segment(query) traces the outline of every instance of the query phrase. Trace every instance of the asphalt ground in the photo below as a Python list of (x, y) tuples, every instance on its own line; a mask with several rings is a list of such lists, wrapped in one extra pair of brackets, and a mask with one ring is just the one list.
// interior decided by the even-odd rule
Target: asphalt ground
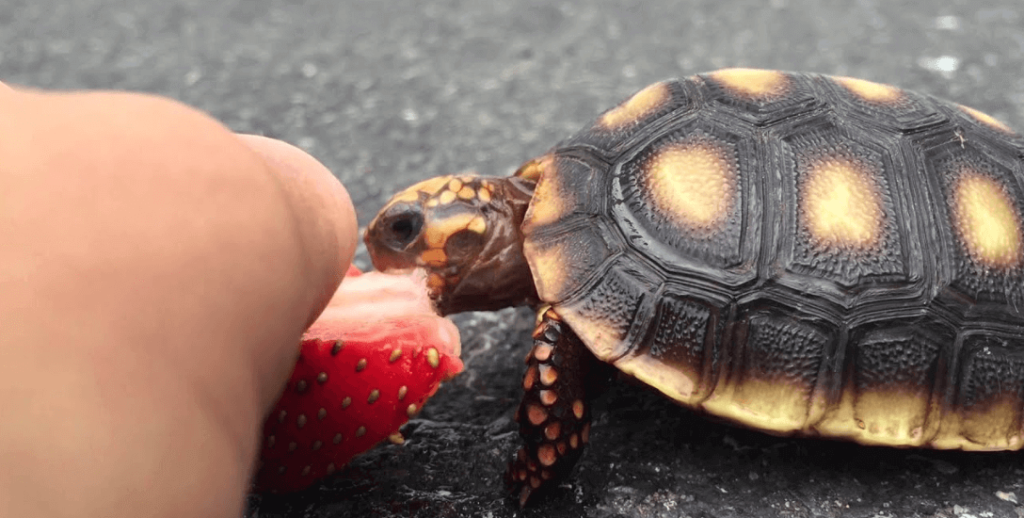
[[(417, 179), (465, 170), (505, 175), (648, 82), (731, 66), (746, 66), (850, 75), (939, 95), (979, 109), (1024, 130), (1024, 5), (1019, 0), (929, 1), (698, 0), (674, 2), (598, 0), (578, 3), (535, 0), (450, 0), (390, 2), (355, 0), (139, 0), (0, 0), (0, 79), (14, 84), (61, 89), (95, 88), (145, 91), (170, 96), (207, 111), (238, 131), (262, 134), (296, 143), (325, 163), (351, 191), (364, 226), (391, 193)], [(459, 316), (468, 372), (449, 383), (408, 428), (406, 445), (380, 447), (313, 490), (287, 498), (250, 498), (249, 516), (413, 516), (966, 517), (1024, 517), (1012, 500), (1024, 498), (1024, 463), (1019, 455), (896, 451), (828, 442), (777, 438), (708, 422), (635, 385), (624, 382), (600, 398), (591, 448), (580, 465), (578, 476), (537, 508), (519, 512), (504, 498), (499, 476), (516, 443), (513, 413), (533, 316), (521, 309)], [(356, 262), (368, 267), (364, 250)]]

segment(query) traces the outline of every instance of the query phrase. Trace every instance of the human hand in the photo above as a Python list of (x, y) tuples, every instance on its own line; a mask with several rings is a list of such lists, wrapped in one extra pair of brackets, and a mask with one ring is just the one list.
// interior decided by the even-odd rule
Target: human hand
[(356, 241), (355, 215), (346, 191), (323, 166), (298, 149), (268, 138), (237, 136), (205, 115), (168, 100), (123, 93), (40, 93), (0, 87), (0, 333), (0, 516), (239, 516), (249, 478), (264, 411), (272, 404), (293, 364), (299, 337), (331, 297), (351, 259)]

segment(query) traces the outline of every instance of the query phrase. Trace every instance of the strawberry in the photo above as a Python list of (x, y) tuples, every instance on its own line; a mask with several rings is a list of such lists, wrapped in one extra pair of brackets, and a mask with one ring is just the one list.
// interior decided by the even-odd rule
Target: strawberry
[(264, 424), (259, 468), (255, 481), (257, 491), (284, 492), (300, 490), (347, 464), (354, 456), (371, 448), (386, 438), (399, 444), (404, 441), (398, 429), (418, 412), (443, 382), (461, 372), (459, 334), (454, 325), (434, 312), (426, 293), (425, 279), (422, 274), (400, 276), (371, 272), (363, 274), (353, 267), (326, 310), (303, 336), (299, 358), (285, 390)]

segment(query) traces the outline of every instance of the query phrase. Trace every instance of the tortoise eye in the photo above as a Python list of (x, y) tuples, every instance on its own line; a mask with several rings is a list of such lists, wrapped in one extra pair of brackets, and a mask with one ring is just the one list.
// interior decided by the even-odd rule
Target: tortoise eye
[(422, 229), (424, 221), (423, 215), (418, 209), (406, 206), (389, 217), (386, 231), (385, 240), (392, 249), (399, 250), (404, 249), (416, 239)]

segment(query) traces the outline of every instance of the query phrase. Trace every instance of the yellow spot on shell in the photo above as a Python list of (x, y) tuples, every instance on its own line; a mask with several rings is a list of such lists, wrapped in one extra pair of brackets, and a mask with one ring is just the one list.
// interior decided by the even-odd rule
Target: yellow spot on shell
[(443, 205), (448, 204), (454, 201), (457, 196), (455, 192), (449, 190), (440, 194), (438, 198), (439, 199), (439, 203)]
[(961, 109), (978, 121), (991, 127), (1007, 133), (1013, 133), (1013, 130), (1008, 126), (988, 114), (966, 106), (960, 106)]
[(701, 374), (693, 368), (676, 363), (671, 364), (663, 363), (663, 359), (652, 354), (630, 354), (614, 361), (614, 365), (622, 371), (635, 377), (646, 384), (659, 390), (672, 400), (685, 404), (693, 404), (699, 401), (701, 395), (698, 389), (698, 382)]
[(553, 157), (550, 155), (545, 155), (523, 163), (513, 176), (535, 181), (542, 177), (546, 171), (550, 168), (553, 162)]
[(457, 196), (461, 199), (468, 200), (472, 199), (476, 197), (476, 192), (473, 188), (468, 186), (464, 186), (457, 192)]
[(732, 68), (717, 71), (710, 74), (711, 78), (719, 83), (724, 87), (739, 95), (750, 98), (769, 98), (781, 96), (789, 89), (789, 78), (780, 71), (739, 68)]
[(524, 222), (531, 226), (543, 225), (551, 223), (560, 219), (567, 207), (573, 204), (573, 195), (563, 190), (560, 185), (556, 174), (545, 174), (538, 181)]
[(622, 329), (607, 319), (593, 319), (580, 312), (580, 308), (576, 306), (564, 306), (557, 309), (563, 321), (568, 323), (581, 339), (599, 360), (608, 362), (620, 357), (624, 353), (623, 346), (624, 333)]
[(802, 214), (810, 234), (820, 245), (847, 247), (857, 249), (868, 249), (876, 245), (881, 233), (883, 214), (877, 186), (864, 165), (843, 157), (825, 157), (812, 162), (809, 173), (803, 182), (801, 196)]
[(854, 95), (866, 101), (878, 103), (894, 103), (901, 99), (903, 94), (898, 88), (891, 86), (855, 78), (845, 77), (835, 77), (835, 81), (839, 83)]
[(956, 226), (972, 258), (989, 266), (1012, 267), (1020, 263), (1021, 257), (1021, 238), (1020, 217), (1004, 187), (993, 179), (973, 172), (968, 171), (957, 181), (954, 194), (954, 210)]
[(810, 404), (805, 387), (777, 381), (755, 378), (742, 380), (736, 385), (726, 390), (716, 389), (712, 396), (703, 402), (702, 407), (711, 414), (724, 417), (750, 427), (763, 430), (790, 433), (801, 430), (807, 421)]
[(713, 230), (725, 221), (733, 204), (736, 188), (736, 172), (728, 154), (722, 147), (708, 142), (674, 144), (661, 150), (644, 165), (646, 173), (646, 187), (659, 211), (683, 226), (696, 230)]
[(629, 99), (617, 107), (605, 113), (599, 120), (599, 124), (606, 129), (618, 129), (628, 125), (656, 111), (668, 102), (671, 93), (667, 83), (655, 83), (636, 93)]
[(524, 245), (524, 252), (529, 259), (534, 275), (535, 283), (540, 299), (554, 301), (559, 300), (567, 278), (565, 244), (560, 242), (542, 247), (537, 246), (531, 241), (527, 241)]
[(428, 362), (431, 367), (435, 369), (439, 367), (439, 354), (436, 348), (430, 347), (426, 352), (426, 357)]

